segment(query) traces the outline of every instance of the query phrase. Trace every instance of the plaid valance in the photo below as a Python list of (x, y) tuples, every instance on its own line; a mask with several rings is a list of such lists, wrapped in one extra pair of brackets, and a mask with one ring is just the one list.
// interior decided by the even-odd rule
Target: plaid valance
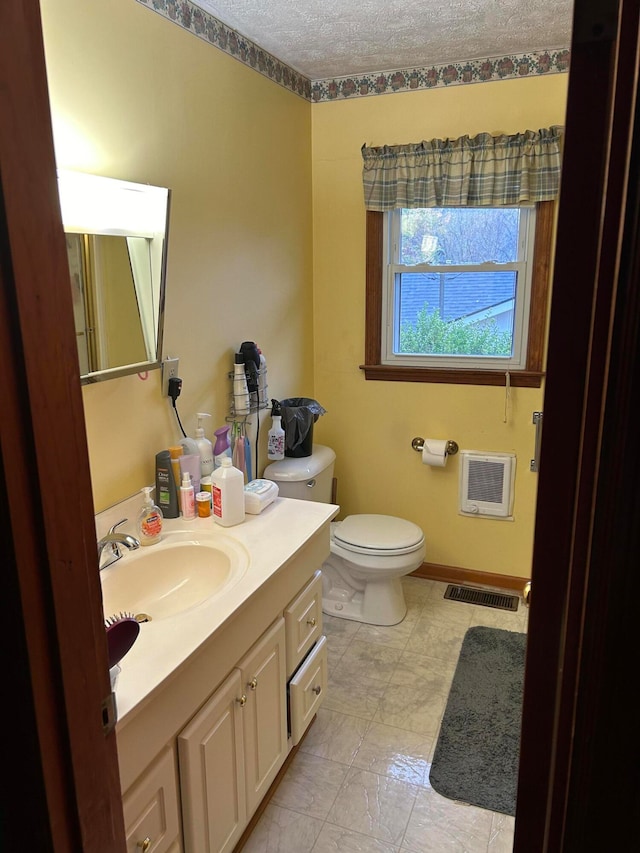
[(362, 148), (365, 207), (369, 210), (380, 211), (402, 208), (514, 205), (556, 199), (559, 189), (561, 165), (560, 143), (562, 127), (554, 127), (510, 135), (493, 136), (488, 133), (445, 140), (436, 139), (413, 144)]

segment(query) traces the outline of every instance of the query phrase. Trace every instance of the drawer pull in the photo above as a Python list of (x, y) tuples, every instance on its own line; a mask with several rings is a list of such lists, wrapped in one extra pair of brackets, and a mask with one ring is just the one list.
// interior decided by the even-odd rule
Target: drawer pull
[(236, 700), (241, 707), (245, 707), (247, 700), (247, 695), (243, 694), (240, 698), (236, 699)]
[(319, 685), (312, 688), (312, 692), (318, 695), (321, 693), (322, 689), (321, 685)]
[(251, 690), (255, 690), (257, 687), (257, 678), (255, 677), (254, 676), (250, 682), (248, 682), (248, 686)]
[(142, 853), (146, 853), (150, 850), (151, 846), (151, 840), (148, 836), (142, 841), (138, 841), (136, 846), (141, 849)]
[(317, 623), (316, 617), (312, 617), (312, 618), (307, 620), (307, 624), (311, 626), (311, 627), (315, 627)]

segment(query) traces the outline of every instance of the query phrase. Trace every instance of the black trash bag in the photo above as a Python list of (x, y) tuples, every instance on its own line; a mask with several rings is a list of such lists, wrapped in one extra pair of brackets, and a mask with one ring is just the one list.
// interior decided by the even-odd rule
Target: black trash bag
[(294, 457), (303, 457), (311, 455), (313, 442), (313, 425), (326, 410), (315, 400), (310, 398), (288, 398), (280, 401), (283, 428), (285, 432), (285, 456)]

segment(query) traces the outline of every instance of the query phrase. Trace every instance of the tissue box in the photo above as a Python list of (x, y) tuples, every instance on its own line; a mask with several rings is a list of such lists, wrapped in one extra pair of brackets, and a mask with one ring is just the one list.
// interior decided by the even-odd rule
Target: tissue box
[(245, 511), (250, 514), (258, 514), (278, 496), (279, 490), (277, 484), (271, 480), (261, 479), (255, 479), (244, 485)]

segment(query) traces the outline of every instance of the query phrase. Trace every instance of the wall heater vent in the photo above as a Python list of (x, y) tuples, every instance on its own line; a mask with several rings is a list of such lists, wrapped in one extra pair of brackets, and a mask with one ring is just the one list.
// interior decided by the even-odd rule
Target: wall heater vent
[(511, 520), (513, 507), (513, 492), (516, 458), (515, 454), (469, 451), (461, 451), (460, 482), (460, 512), (465, 515), (486, 516)]

